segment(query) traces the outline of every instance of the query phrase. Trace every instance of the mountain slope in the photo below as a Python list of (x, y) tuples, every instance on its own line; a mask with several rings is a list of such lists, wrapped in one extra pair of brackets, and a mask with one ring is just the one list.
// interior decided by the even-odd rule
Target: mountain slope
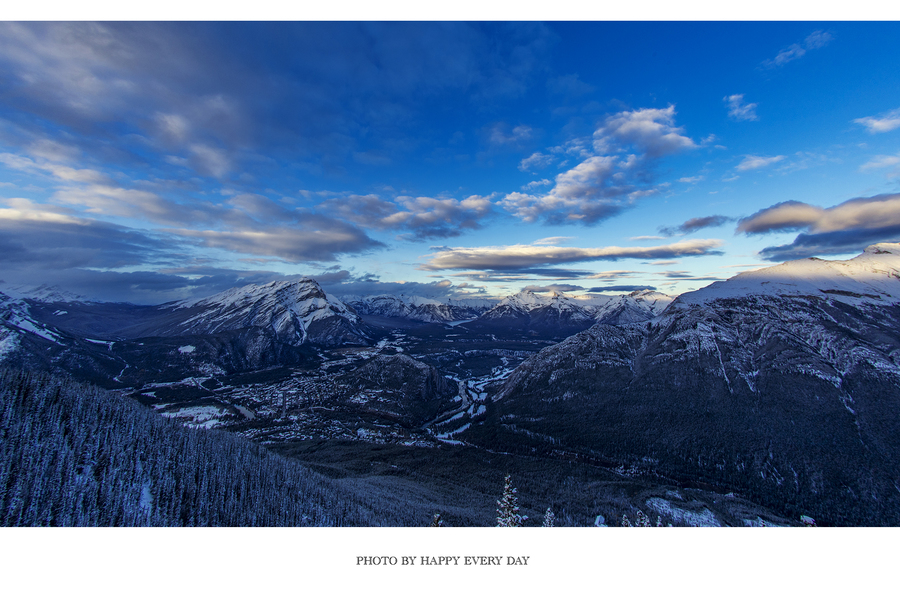
[(741, 276), (680, 297), (663, 315), (647, 323), (617, 327), (598, 325), (530, 358), (515, 371), (497, 397), (502, 422), (560, 440), (562, 444), (611, 457), (685, 481), (722, 486), (749, 495), (780, 510), (805, 512), (828, 524), (895, 524), (900, 521), (900, 307), (896, 303), (900, 295), (900, 244), (878, 244), (851, 261), (795, 261)]
[(358, 315), (338, 299), (329, 295), (312, 279), (305, 278), (297, 281), (278, 281), (263, 285), (250, 285), (233, 289), (199, 300), (185, 301), (160, 307), (161, 311), (168, 311), (170, 314), (165, 323), (156, 326), (157, 335), (211, 334), (253, 327), (261, 328), (272, 334), (276, 341), (294, 346), (309, 342), (330, 345), (365, 342), (367, 338), (362, 322)]
[(235, 288), (207, 298), (152, 307), (116, 303), (48, 302), (0, 297), (0, 362), (25, 368), (43, 368), (77, 374), (88, 380), (108, 386), (137, 385), (149, 380), (178, 379), (303, 363), (317, 351), (309, 345), (330, 347), (370, 342), (367, 327), (353, 310), (325, 292), (311, 278)]
[(275, 455), (248, 441), (220, 432), (187, 429), (151, 412), (125, 397), (47, 374), (0, 371), (0, 526), (358, 526), (427, 524), (430, 514), (397, 498), (388, 499), (353, 489), (353, 484), (330, 480), (291, 460)]

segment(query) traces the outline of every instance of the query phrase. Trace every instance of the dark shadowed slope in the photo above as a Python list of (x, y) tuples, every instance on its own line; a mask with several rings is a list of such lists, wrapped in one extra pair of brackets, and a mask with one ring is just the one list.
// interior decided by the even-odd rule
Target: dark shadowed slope
[(827, 524), (895, 525), (900, 521), (900, 244), (878, 244), (851, 261), (796, 261), (740, 276), (679, 298), (662, 316), (647, 323), (621, 327), (598, 325), (526, 360), (509, 379), (498, 398), (504, 423), (559, 440), (562, 444), (629, 461), (686, 482), (715, 484), (750, 494), (754, 500), (787, 512), (804, 512)]

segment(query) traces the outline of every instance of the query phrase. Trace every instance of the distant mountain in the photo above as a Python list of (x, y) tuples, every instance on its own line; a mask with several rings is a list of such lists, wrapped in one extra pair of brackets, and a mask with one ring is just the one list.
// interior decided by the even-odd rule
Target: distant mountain
[(122, 368), (121, 360), (111, 353), (111, 343), (82, 337), (50, 324), (39, 315), (35, 314), (34, 301), (21, 298), (15, 299), (0, 292), (0, 365), (38, 371), (56, 371), (65, 372), (87, 380), (95, 381), (113, 378)]
[(646, 322), (617, 327), (599, 324), (529, 358), (515, 370), (497, 396), (499, 418), (507, 426), (556, 440), (562, 445), (631, 463), (635, 469), (650, 470), (692, 485), (714, 485), (740, 492), (779, 510), (813, 515), (819, 523), (897, 525), (900, 517), (900, 244), (877, 244), (850, 261), (801, 260), (747, 273), (679, 297), (662, 315)]
[(573, 297), (557, 292), (546, 295), (538, 295), (527, 290), (508, 297), (468, 325), (473, 328), (529, 331), (540, 335), (563, 336), (582, 331), (597, 323), (622, 324), (646, 321), (661, 313), (674, 298), (661, 293), (645, 290), (619, 296), (589, 296)]
[(199, 376), (301, 363), (316, 352), (309, 345), (332, 347), (347, 344), (368, 344), (370, 340), (367, 328), (358, 315), (339, 300), (327, 294), (311, 278), (235, 288), (203, 299), (170, 303), (155, 307), (115, 303), (85, 303), (1, 298), (0, 360), (20, 366), (39, 365), (72, 373), (79, 372), (88, 380), (110, 384), (137, 383), (147, 378)]
[(651, 290), (638, 290), (625, 295), (615, 296), (602, 296), (576, 297), (576, 300), (584, 301), (597, 322), (612, 325), (621, 325), (644, 322), (658, 316), (674, 301), (675, 297)]
[(442, 323), (474, 319), (494, 305), (494, 301), (486, 299), (466, 299), (460, 300), (448, 299), (446, 303), (434, 299), (417, 296), (373, 295), (364, 297), (354, 296), (344, 297), (344, 301), (355, 309), (358, 314), (408, 319), (414, 321), (430, 323)]
[(44, 284), (36, 286), (13, 284), (7, 284), (0, 281), (0, 292), (11, 298), (18, 299), (27, 299), (34, 300), (46, 303), (61, 302), (89, 302), (90, 300), (84, 296), (67, 291), (62, 289), (57, 286)]
[(295, 281), (278, 281), (263, 285), (251, 285), (231, 289), (203, 299), (178, 302), (159, 306), (160, 313), (166, 314), (154, 328), (156, 335), (183, 335), (212, 334), (249, 328), (260, 328), (270, 333), (277, 342), (295, 346), (309, 342), (327, 345), (339, 345), (345, 343), (364, 343), (369, 340), (363, 324), (356, 313), (335, 297), (328, 294), (312, 279), (305, 278)]

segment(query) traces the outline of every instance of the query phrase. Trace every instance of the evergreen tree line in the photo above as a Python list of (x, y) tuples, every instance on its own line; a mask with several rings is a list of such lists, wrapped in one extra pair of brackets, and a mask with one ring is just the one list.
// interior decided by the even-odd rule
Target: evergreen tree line
[(315, 473), (296, 462), (274, 454), (249, 441), (224, 432), (187, 429), (118, 394), (45, 373), (0, 371), (0, 526), (408, 526), (420, 524), (415, 509), (356, 492), (348, 486)]

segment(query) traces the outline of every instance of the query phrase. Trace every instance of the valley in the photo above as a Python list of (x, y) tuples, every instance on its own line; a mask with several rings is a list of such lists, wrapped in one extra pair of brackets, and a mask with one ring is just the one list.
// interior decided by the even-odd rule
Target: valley
[(886, 525), (900, 522), (900, 338), (900, 244), (878, 244), (851, 261), (797, 261), (745, 274), (674, 299), (652, 292), (590, 297), (521, 293), (497, 302), (450, 302), (385, 296), (339, 300), (308, 279), (237, 288), (207, 298), (153, 307), (71, 301), (52, 294), (44, 300), (4, 296), (0, 346), (4, 367), (66, 374), (127, 396), (169, 420), (189, 428), (221, 430), (293, 459), (324, 476), (351, 481), (365, 493), (402, 497), (418, 507), (434, 506), (456, 525), (489, 525), (498, 483), (508, 473), (515, 474), (525, 505), (537, 515), (549, 506), (566, 525), (614, 523), (639, 511), (674, 525), (796, 525), (811, 518), (823, 525)]

